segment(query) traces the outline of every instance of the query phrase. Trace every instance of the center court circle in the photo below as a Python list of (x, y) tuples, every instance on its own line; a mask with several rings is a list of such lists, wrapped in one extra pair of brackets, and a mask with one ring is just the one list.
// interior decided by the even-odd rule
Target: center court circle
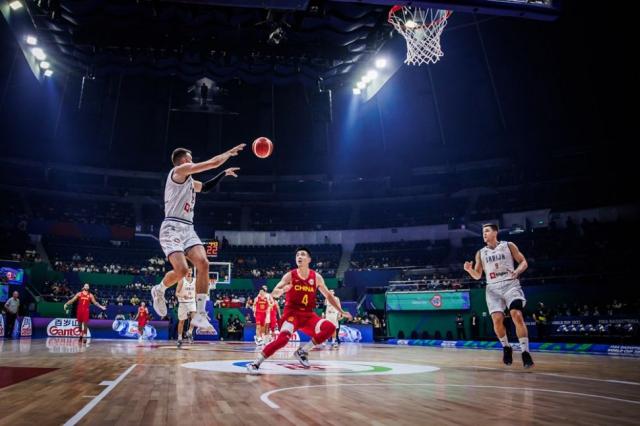
[[(284, 375), (323, 376), (378, 375), (393, 375), (427, 373), (438, 371), (438, 367), (426, 365), (361, 361), (314, 361), (309, 369), (305, 369), (296, 361), (266, 361), (262, 363), (259, 370), (259, 374)], [(183, 363), (182, 367), (193, 369), (226, 373), (236, 373), (247, 374), (246, 366), (252, 360), (220, 360), (216, 361), (206, 361)]]

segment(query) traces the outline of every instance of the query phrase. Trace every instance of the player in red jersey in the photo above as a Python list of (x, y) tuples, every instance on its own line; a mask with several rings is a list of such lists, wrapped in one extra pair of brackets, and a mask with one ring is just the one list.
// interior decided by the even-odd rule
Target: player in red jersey
[(270, 295), (268, 295), (269, 305), (267, 317), (268, 319), (267, 332), (269, 336), (270, 340), (275, 339), (275, 333), (278, 319), (281, 315), (280, 309), (277, 301)]
[(149, 312), (145, 302), (142, 301), (139, 308), (135, 318), (133, 319), (138, 321), (138, 327), (139, 341), (142, 341), (145, 327), (148, 322), (149, 318)]
[(311, 341), (298, 349), (294, 355), (305, 368), (309, 368), (308, 351), (314, 346), (322, 343), (334, 333), (335, 327), (332, 323), (319, 317), (314, 311), (316, 307), (316, 291), (320, 291), (331, 305), (335, 307), (341, 315), (349, 319), (353, 318), (349, 312), (343, 311), (339, 303), (329, 291), (322, 276), (309, 268), (311, 260), (310, 252), (307, 248), (301, 247), (296, 250), (296, 260), (297, 268), (285, 274), (271, 293), (272, 298), (279, 298), (284, 292), (286, 295), (284, 311), (282, 315), (278, 338), (264, 347), (253, 363), (247, 364), (247, 369), (250, 374), (257, 374), (261, 363), (272, 355), (278, 350), (286, 346), (294, 332), (298, 329), (312, 337)]
[(258, 296), (255, 298), (253, 306), (254, 315), (256, 323), (256, 343), (260, 345), (264, 344), (266, 333), (266, 318), (269, 305), (269, 301), (267, 297), (266, 286), (263, 286), (260, 291)]
[(80, 341), (84, 340), (86, 343), (86, 335), (88, 327), (89, 317), (89, 308), (91, 303), (92, 303), (104, 311), (106, 308), (98, 303), (90, 290), (89, 284), (85, 282), (82, 291), (78, 292), (75, 296), (64, 304), (65, 311), (67, 306), (77, 301), (78, 301), (76, 317), (79, 324), (81, 332)]

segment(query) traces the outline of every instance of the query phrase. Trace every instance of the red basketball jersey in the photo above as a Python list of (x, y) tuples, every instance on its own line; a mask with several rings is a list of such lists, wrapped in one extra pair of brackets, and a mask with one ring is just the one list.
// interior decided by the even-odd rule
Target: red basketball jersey
[(88, 311), (91, 303), (91, 294), (87, 292), (82, 291), (77, 294), (78, 299), (77, 300), (78, 305), (77, 306), (77, 310), (80, 311)]
[(256, 312), (257, 313), (266, 313), (268, 308), (268, 301), (266, 297), (257, 296), (255, 300)]
[(139, 306), (138, 313), (138, 321), (140, 322), (144, 322), (146, 323), (148, 319), (148, 313), (146, 308), (140, 307)]
[(299, 276), (297, 268), (291, 271), (291, 282), (292, 286), (290, 290), (286, 292), (285, 306), (298, 311), (313, 311), (316, 306), (316, 293), (317, 289), (316, 280), (316, 274), (314, 270), (309, 270), (308, 278), (304, 279)]

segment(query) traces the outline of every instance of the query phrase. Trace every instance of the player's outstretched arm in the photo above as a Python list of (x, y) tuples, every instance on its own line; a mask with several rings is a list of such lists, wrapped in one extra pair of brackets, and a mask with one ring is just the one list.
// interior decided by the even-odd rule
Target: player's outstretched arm
[(211, 179), (207, 181), (202, 182), (195, 180), (193, 182), (195, 191), (199, 193), (199, 192), (206, 193), (214, 189), (217, 185), (223, 178), (227, 176), (238, 177), (236, 173), (241, 168), (237, 167), (231, 167), (233, 168), (228, 168)]
[(323, 295), (326, 299), (341, 315), (349, 320), (352, 320), (352, 315), (348, 311), (344, 311), (341, 307), (339, 300), (329, 291), (323, 278), (320, 274), (316, 273), (316, 280), (318, 289)]
[(73, 304), (77, 299), (78, 298), (78, 294), (76, 294), (68, 301), (64, 304), (64, 308), (66, 308), (69, 304)]
[(98, 307), (102, 310), (106, 310), (106, 307), (103, 306), (97, 302), (93, 294), (91, 294), (91, 300), (92, 304), (93, 304)]
[(526, 259), (517, 246), (513, 242), (508, 242), (508, 246), (511, 252), (512, 256), (518, 265), (515, 271), (513, 271), (512, 276), (513, 279), (516, 279), (528, 268), (528, 264)]
[(181, 181), (185, 179), (190, 175), (199, 173), (219, 167), (223, 164), (230, 158), (238, 155), (239, 152), (243, 150), (246, 144), (241, 144), (225, 152), (200, 163), (185, 163), (175, 168), (173, 173), (176, 181)]
[(481, 279), (483, 271), (482, 264), (480, 256), (480, 251), (477, 251), (475, 259), (475, 268), (472, 262), (465, 262), (464, 269), (473, 279), (477, 280)]
[(271, 296), (276, 299), (286, 292), (291, 288), (291, 273), (287, 272), (282, 278), (280, 282), (276, 285), (272, 291)]

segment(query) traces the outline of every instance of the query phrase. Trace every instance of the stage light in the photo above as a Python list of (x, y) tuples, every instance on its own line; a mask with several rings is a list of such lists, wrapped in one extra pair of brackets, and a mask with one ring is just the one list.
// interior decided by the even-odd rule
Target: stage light
[(46, 55), (42, 49), (38, 47), (31, 49), (32, 54), (39, 60), (42, 61), (46, 59)]
[(360, 89), (364, 89), (366, 87), (366, 83), (362, 81), (358, 82), (356, 86)]
[(356, 95), (360, 95), (361, 93), (361, 89), (356, 87), (357, 88), (353, 88), (353, 94)]
[(375, 64), (376, 68), (381, 69), (386, 67), (387, 65), (387, 59), (385, 58), (378, 58), (377, 60), (376, 58)]
[(19, 1), (13, 1), (8, 5), (10, 6), (12, 10), (18, 10), (22, 8), (23, 6), (21, 2)]
[(361, 81), (365, 83), (365, 84), (370, 82), (371, 80), (371, 79), (368, 75), (364, 75), (361, 80)]
[(45, 61), (42, 61), (40, 64), (40, 68), (45, 70), (50, 68), (50, 63)]
[(377, 71), (372, 69), (370, 71), (369, 69), (366, 75), (369, 79), (370, 80), (375, 80), (378, 76), (379, 75)]
[(26, 37), (26, 43), (30, 45), (35, 46), (37, 43), (37, 38), (34, 36), (30, 35)]
[(47, 69), (46, 71), (45, 69), (44, 76), (47, 77), (51, 77), (53, 75), (53, 71), (51, 69)]

